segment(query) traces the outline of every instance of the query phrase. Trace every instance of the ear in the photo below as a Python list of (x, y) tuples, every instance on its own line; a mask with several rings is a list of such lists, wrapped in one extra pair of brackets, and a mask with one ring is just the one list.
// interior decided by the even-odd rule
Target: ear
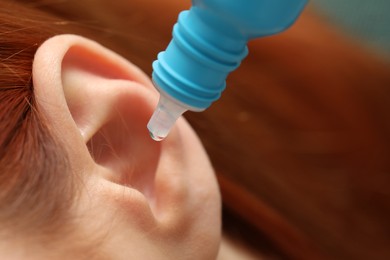
[[(130, 255), (122, 255), (121, 259), (144, 258), (135, 256), (150, 254), (150, 260), (169, 253), (168, 248), (177, 248), (170, 253), (185, 256), (204, 254), (198, 259), (211, 259), (210, 254), (215, 256), (220, 234), (220, 199), (217, 184), (211, 165), (203, 148), (192, 128), (181, 117), (176, 123), (169, 135), (163, 142), (155, 142), (149, 136), (146, 125), (158, 101), (158, 95), (148, 78), (136, 67), (117, 55), (94, 42), (77, 36), (61, 35), (50, 39), (43, 43), (37, 51), (33, 64), (33, 78), (36, 107), (47, 122), (54, 137), (61, 141), (67, 151), (74, 180), (80, 193), (70, 212), (76, 215), (78, 228), (88, 238), (102, 236), (111, 242), (104, 243), (108, 249), (114, 248), (116, 253), (126, 254), (125, 246), (132, 245)], [(184, 257), (173, 256), (168, 259), (181, 259)], [(112, 236), (108, 239), (107, 232)]]
[[(99, 178), (99, 185), (94, 184), (94, 188), (85, 187), (93, 192), (98, 185), (101, 193), (107, 195), (105, 199), (118, 198), (128, 204), (134, 203), (138, 205), (130, 205), (134, 212), (137, 207), (145, 220), (146, 212), (150, 211), (150, 203), (153, 191), (154, 179), (160, 155), (161, 144), (153, 141), (149, 136), (146, 126), (148, 120), (157, 102), (157, 95), (149, 79), (136, 67), (117, 55), (94, 42), (81, 37), (70, 35), (61, 35), (47, 40), (37, 51), (33, 65), (33, 78), (34, 88), (38, 109), (44, 114), (55, 136), (61, 140), (66, 149), (74, 173), (83, 175), (87, 180), (93, 178)], [(124, 198), (123, 186), (130, 191), (131, 196)]]

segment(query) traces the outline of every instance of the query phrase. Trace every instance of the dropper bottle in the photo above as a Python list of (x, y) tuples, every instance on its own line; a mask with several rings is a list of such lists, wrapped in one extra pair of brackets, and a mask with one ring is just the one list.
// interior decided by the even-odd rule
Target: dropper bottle
[(152, 138), (157, 141), (161, 141), (166, 137), (178, 118), (188, 110), (198, 112), (203, 111), (219, 98), (226, 85), (226, 79), (229, 73), (237, 68), (248, 53), (247, 42), (252, 39), (279, 33), (292, 25), (303, 9), (308, 0), (192, 0), (192, 7), (188, 10), (181, 12), (173, 30), (173, 37), (166, 50), (158, 54), (158, 59), (154, 61), (152, 78), (155, 86), (160, 93), (159, 102), (147, 126)]

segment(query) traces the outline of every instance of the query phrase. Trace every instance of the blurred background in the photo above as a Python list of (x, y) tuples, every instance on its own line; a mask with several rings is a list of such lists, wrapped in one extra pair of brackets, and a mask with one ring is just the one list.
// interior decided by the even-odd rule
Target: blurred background
[[(224, 203), (224, 239), (219, 260), (236, 259), (390, 259), (390, 67), (389, 63), (390, 45), (390, 2), (386, 0), (312, 0), (296, 23), (287, 31), (281, 34), (252, 41), (249, 45), (250, 53), (240, 68), (229, 76), (226, 90), (220, 100), (203, 113), (187, 113), (186, 117), (196, 130), (205, 146), (217, 172)], [(27, 4), (38, 4), (39, 8), (51, 10), (75, 24), (90, 37), (115, 50), (151, 75), (151, 64), (159, 52), (165, 49), (171, 38), (171, 31), (180, 11), (190, 6), (190, 0), (140, 0), (126, 1), (90, 0), (80, 1), (68, 0), (48, 3), (47, 1), (26, 1)]]
[[(258, 40), (250, 44), (250, 54), (238, 71), (229, 78), (229, 86), (221, 101), (202, 115), (192, 114), (187, 116), (203, 138), (219, 173), (225, 200), (225, 231), (235, 239), (239, 238), (258, 252), (247, 259), (256, 259), (260, 256), (264, 259), (388, 259), (390, 255), (390, 195), (389, 191), (390, 177), (390, 69), (389, 65), (390, 43), (390, 18), (387, 12), (390, 8), (390, 1), (361, 1), (357, 0), (331, 1), (313, 0), (295, 25), (287, 33)], [(238, 216), (251, 226), (245, 231), (232, 216)], [(253, 234), (254, 226), (260, 233)]]
[(386, 0), (376, 0), (372, 1), (356, 0), (344, 0), (340, 1), (334, 0), (312, 0), (311, 2), (320, 14), (326, 16), (329, 22), (335, 26), (342, 28), (345, 32), (354, 36), (355, 38), (359, 39), (372, 48), (376, 49), (388, 58), (390, 54), (390, 31), (389, 27), (390, 23), (390, 18), (389, 14), (390, 6), (390, 2)]

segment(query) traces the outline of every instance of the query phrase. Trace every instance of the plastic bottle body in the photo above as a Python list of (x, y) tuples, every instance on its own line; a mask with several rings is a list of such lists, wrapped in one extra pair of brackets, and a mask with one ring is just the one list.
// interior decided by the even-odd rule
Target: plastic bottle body
[(159, 53), (158, 58), (153, 64), (153, 80), (164, 99), (168, 96), (182, 104), (183, 110), (201, 111), (205, 109), (218, 99), (225, 88), (227, 75), (237, 68), (248, 53), (247, 42), (251, 39), (277, 33), (287, 29), (295, 20), (306, 4), (307, 0), (193, 0), (190, 10), (181, 12), (173, 30), (173, 38), (164, 52)]
[(284, 31), (293, 24), (307, 3), (307, 0), (221, 0), (192, 0), (192, 5), (208, 23), (214, 23), (222, 31), (236, 38), (240, 35), (248, 40), (259, 37), (275, 34)]
[[(162, 90), (174, 98), (181, 102), (200, 109), (205, 109), (214, 101), (218, 99), (225, 88), (227, 75), (232, 71), (238, 67), (241, 61), (247, 54), (246, 40), (239, 38), (230, 38), (220, 32), (221, 31), (206, 23), (204, 17), (192, 7), (189, 11), (183, 11), (179, 16), (178, 23), (174, 26), (173, 33), (173, 38), (166, 50), (158, 55), (158, 60), (153, 63), (153, 79), (156, 85)], [(215, 46), (214, 42), (219, 42), (219, 46)]]

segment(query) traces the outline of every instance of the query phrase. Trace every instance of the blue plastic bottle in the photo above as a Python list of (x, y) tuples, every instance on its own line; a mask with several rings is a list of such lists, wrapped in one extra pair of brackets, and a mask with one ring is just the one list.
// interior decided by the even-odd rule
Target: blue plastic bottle
[(152, 78), (156, 87), (160, 93), (160, 101), (148, 124), (149, 131), (153, 139), (160, 140), (165, 138), (177, 119), (187, 110), (196, 111), (202, 111), (210, 106), (212, 102), (217, 101), (225, 88), (227, 75), (237, 68), (248, 52), (247, 42), (252, 39), (278, 33), (288, 28), (297, 18), (306, 4), (308, 0), (192, 0), (192, 6), (189, 10), (181, 12), (173, 30), (173, 38), (165, 51), (158, 54), (158, 58), (153, 64), (153, 71)]

